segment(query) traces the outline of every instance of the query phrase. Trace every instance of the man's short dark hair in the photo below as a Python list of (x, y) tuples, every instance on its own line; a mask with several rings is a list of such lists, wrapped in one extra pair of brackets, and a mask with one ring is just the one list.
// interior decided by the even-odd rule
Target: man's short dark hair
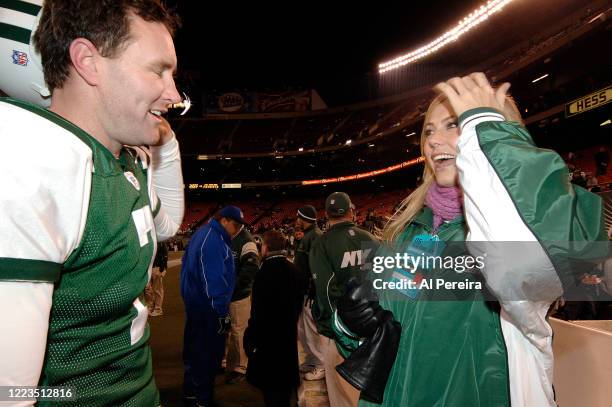
[(264, 233), (263, 238), (264, 243), (267, 247), (269, 251), (280, 251), (286, 249), (286, 240), (283, 234), (279, 231), (271, 230)]
[(71, 42), (77, 38), (86, 38), (95, 45), (102, 56), (107, 57), (116, 57), (130, 37), (130, 23), (129, 18), (130, 12), (149, 22), (158, 22), (164, 24), (172, 36), (179, 25), (178, 17), (173, 14), (158, 0), (45, 0), (39, 24), (33, 38), (35, 47), (41, 56), (45, 80), (50, 90), (62, 87), (69, 74), (70, 60), (69, 49)]

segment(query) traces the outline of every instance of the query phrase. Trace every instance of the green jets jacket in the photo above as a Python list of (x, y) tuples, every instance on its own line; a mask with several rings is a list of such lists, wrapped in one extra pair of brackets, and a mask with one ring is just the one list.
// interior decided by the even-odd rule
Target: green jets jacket
[(309, 254), (312, 246), (317, 239), (322, 235), (322, 231), (318, 228), (316, 224), (312, 224), (308, 229), (304, 230), (304, 234), (298, 245), (293, 263), (298, 267), (301, 276), (304, 280), (303, 284), (310, 299), (315, 299), (315, 291), (314, 284), (312, 280), (312, 275), (309, 264)]
[(294, 262), (300, 270), (311, 274), (309, 264), (309, 255), (311, 248), (316, 240), (323, 234), (316, 224), (314, 224), (304, 231), (304, 234), (302, 239), (299, 242), (296, 252)]
[(325, 233), (316, 240), (311, 248), (309, 256), (309, 263), (315, 285), (316, 297), (312, 311), (319, 333), (333, 339), (334, 335), (331, 325), (331, 318), (335, 308), (336, 301), (343, 296), (346, 290), (346, 284), (353, 275), (363, 280), (365, 265), (374, 253), (377, 246), (375, 237), (368, 232), (358, 227), (352, 221), (344, 221), (331, 226)]
[[(452, 255), (485, 255), (484, 267), (476, 273), (457, 273), (447, 270), (430, 271), (429, 275), (449, 280), (483, 280), (497, 302), (484, 302), (481, 290), (463, 290), (461, 301), (436, 301), (435, 293), (422, 289), (414, 299), (396, 290), (378, 290), (381, 305), (392, 312), (402, 326), (400, 347), (385, 390), (384, 405), (408, 407), (439, 406), (474, 406), (555, 407), (552, 379), (553, 366), (552, 331), (545, 317), (550, 304), (563, 293), (562, 280), (571, 270), (569, 258), (595, 256), (592, 243), (605, 241), (601, 198), (569, 183), (567, 169), (562, 159), (554, 151), (537, 148), (526, 130), (516, 123), (506, 121), (500, 113), (490, 109), (472, 109), (459, 117), (461, 131), (456, 162), (464, 198), (465, 217), (443, 224), (436, 234), (444, 242), (465, 241), (465, 250)], [(401, 248), (413, 242), (416, 235), (432, 235), (432, 213), (425, 207), (407, 227), (397, 243)], [(358, 342), (334, 315), (333, 327), (343, 352), (356, 348)], [(370, 276), (389, 280), (394, 270)], [(524, 253), (513, 253), (514, 244), (523, 245)], [(362, 400), (359, 406), (374, 406)]]
[(255, 243), (249, 231), (243, 227), (237, 235), (232, 238), (232, 250), (234, 258), (236, 273), (236, 284), (233, 293), (232, 302), (244, 299), (251, 295), (252, 287), (255, 275), (259, 267), (259, 254)]

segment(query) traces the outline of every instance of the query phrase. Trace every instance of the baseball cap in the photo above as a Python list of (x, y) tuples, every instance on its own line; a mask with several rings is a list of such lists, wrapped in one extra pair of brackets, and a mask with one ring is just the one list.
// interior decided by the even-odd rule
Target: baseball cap
[(309, 222), (315, 222), (317, 218), (317, 212), (313, 205), (306, 205), (301, 207), (300, 207), (297, 212), (297, 216), (300, 218)]
[(327, 214), (333, 217), (340, 217), (346, 215), (350, 209), (354, 209), (355, 207), (352, 203), (350, 199), (349, 195), (343, 192), (334, 192), (327, 197), (325, 204)]
[(219, 216), (224, 218), (231, 219), (239, 223), (244, 225), (248, 225), (244, 218), (242, 210), (236, 206), (230, 205), (221, 209)]

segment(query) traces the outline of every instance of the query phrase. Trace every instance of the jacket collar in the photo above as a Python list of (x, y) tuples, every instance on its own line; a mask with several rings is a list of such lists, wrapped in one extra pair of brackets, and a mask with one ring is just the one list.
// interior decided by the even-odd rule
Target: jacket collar
[(412, 222), (424, 226), (431, 228), (433, 225), (433, 212), (430, 207), (424, 206), (423, 206), (422, 210), (416, 214), (416, 215), (412, 220)]
[(319, 230), (318, 225), (315, 223), (314, 223), (308, 228), (303, 230), (304, 235), (305, 234), (315, 231)]
[(228, 246), (231, 242), (231, 237), (227, 231), (225, 229), (217, 220), (213, 218), (209, 221), (210, 226), (220, 234), (225, 242)]
[(303, 230), (304, 233), (306, 233), (312, 230), (316, 227), (316, 223), (312, 223), (308, 228), (304, 229)]
[(343, 221), (335, 224), (329, 227), (331, 228), (327, 229), (330, 231), (333, 229), (338, 229), (347, 227), (351, 227), (355, 226), (355, 223), (353, 221), (347, 220), (348, 221)]
[(280, 250), (276, 251), (272, 251), (268, 252), (266, 256), (265, 255), (264, 260), (267, 260), (272, 258), (283, 257), (287, 257), (288, 252), (285, 250)]
[[(433, 228), (433, 211), (428, 206), (423, 206), (422, 210), (412, 219), (411, 223), (416, 223), (422, 226), (429, 228)], [(460, 215), (447, 223), (451, 224), (460, 223), (464, 221), (464, 215)]]

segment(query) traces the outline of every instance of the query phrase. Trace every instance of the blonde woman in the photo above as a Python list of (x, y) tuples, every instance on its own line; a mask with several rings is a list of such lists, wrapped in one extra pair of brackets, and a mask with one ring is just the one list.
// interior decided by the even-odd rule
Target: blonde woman
[[(557, 263), (553, 264), (556, 248), (544, 242), (579, 240), (604, 240), (600, 198), (570, 184), (564, 162), (555, 152), (537, 148), (522, 123), (517, 109), (507, 94), (509, 83), (494, 89), (483, 74), (475, 73), (462, 78), (454, 78), (435, 87), (439, 95), (432, 101), (425, 116), (421, 139), (421, 150), (426, 162), (422, 185), (403, 201), (382, 232), (383, 240), (395, 246), (397, 252), (425, 253), (439, 257), (449, 255), (454, 259), (483, 253), (488, 247), (476, 242), (528, 242), (526, 252), (508, 262), (505, 243), (497, 245), (498, 252), (481, 258), (482, 267), (472, 264), (472, 270), (424, 268), (408, 277), (416, 282), (441, 280), (454, 286), (450, 293), (419, 284), (400, 290), (380, 282), (398, 282), (399, 269), (387, 269), (381, 274), (372, 274), (381, 306), (365, 295), (361, 300), (355, 296), (338, 308), (335, 324), (336, 333), (343, 338), (344, 354), (348, 355), (370, 332), (371, 320), (382, 317), (381, 310), (390, 310), (402, 328), (397, 355), (390, 373), (386, 384), (383, 405), (409, 407), (451, 406), (490, 407), (500, 406), (525, 407), (556, 407), (552, 385), (552, 331), (546, 320), (547, 307), (563, 292)], [(363, 387), (361, 405), (374, 405), (362, 399), (367, 393)], [(495, 297), (484, 297), (487, 290)]]

